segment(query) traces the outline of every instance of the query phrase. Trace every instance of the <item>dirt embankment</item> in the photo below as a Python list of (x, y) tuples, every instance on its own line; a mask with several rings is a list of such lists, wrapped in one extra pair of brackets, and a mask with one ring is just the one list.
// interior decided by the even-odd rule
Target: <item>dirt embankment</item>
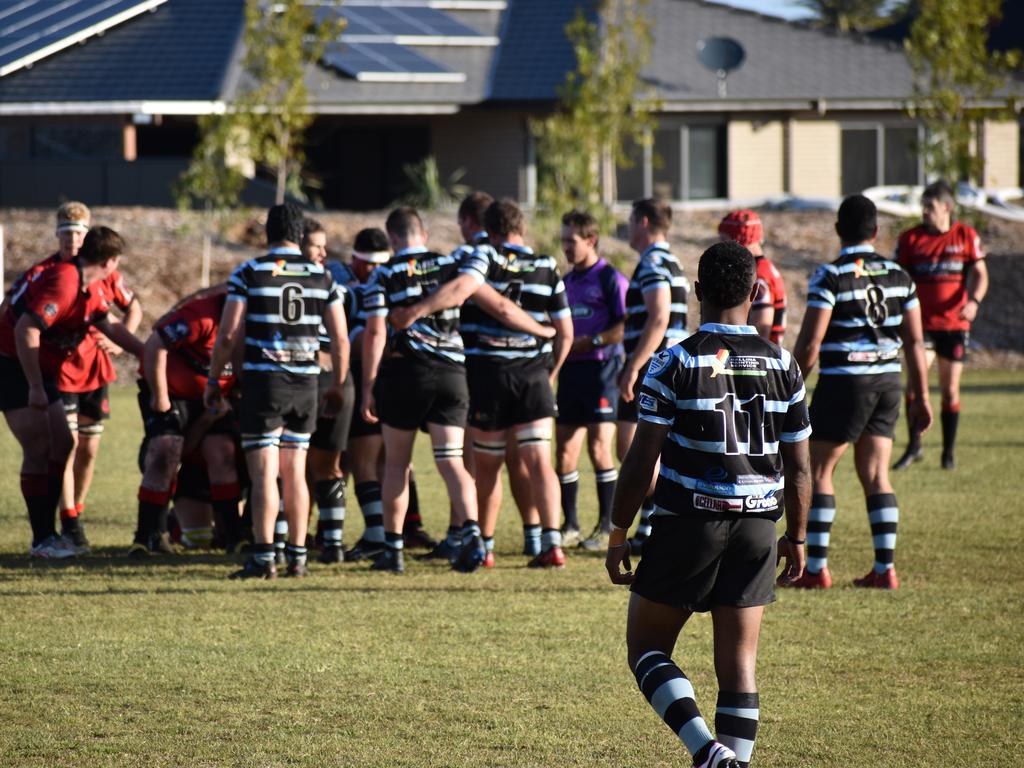
[[(202, 231), (198, 217), (171, 209), (129, 208), (95, 208), (93, 220), (118, 230), (127, 239), (130, 250), (120, 267), (131, 287), (137, 292), (145, 312), (143, 331), (176, 300), (199, 287)], [(978, 348), (970, 363), (975, 366), (1024, 368), (1024, 225), (989, 220), (980, 234), (988, 254), (991, 288), (971, 335)], [(819, 263), (835, 258), (837, 246), (833, 228), (834, 214), (827, 212), (766, 212), (761, 212), (766, 234), (766, 252), (782, 270), (789, 295), (787, 345), (794, 343), (805, 305), (807, 277)], [(27, 266), (54, 252), (53, 212), (44, 210), (0, 209), (0, 223), (4, 228), (6, 285)], [(225, 236), (214, 243), (211, 264), (212, 281), (224, 280), (237, 264), (261, 251), (262, 235), (259, 212), (237, 213), (225, 230)], [(716, 240), (717, 223), (725, 211), (678, 211), (669, 237), (690, 278), (695, 278), (699, 253)], [(316, 214), (328, 231), (331, 256), (347, 261), (353, 238), (361, 227), (382, 226), (385, 213), (329, 213)], [(425, 214), (432, 249), (445, 252), (457, 246), (460, 236), (452, 212)], [(625, 241), (611, 236), (602, 239), (601, 249), (627, 270), (636, 260)], [(877, 246), (881, 253), (892, 253), (900, 229), (908, 223), (883, 216)], [(697, 318), (698, 307), (691, 296), (691, 317)]]

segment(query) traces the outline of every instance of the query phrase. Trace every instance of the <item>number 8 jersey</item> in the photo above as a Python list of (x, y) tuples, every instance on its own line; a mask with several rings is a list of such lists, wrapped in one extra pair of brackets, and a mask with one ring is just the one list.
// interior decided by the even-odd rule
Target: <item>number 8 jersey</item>
[(653, 356), (638, 397), (639, 419), (671, 427), (661, 452), (661, 466), (654, 496), (655, 515), (683, 515), (720, 518), (751, 516), (778, 520), (784, 512), (784, 477), (780, 445), (784, 442), (796, 443), (808, 439), (811, 432), (804, 384), (798, 366), (789, 352), (759, 337), (754, 327), (705, 323), (689, 338)]
[(317, 354), (319, 349), (319, 330), (327, 306), (341, 301), (340, 292), (328, 270), (304, 258), (298, 249), (278, 248), (263, 256), (247, 261), (235, 269), (228, 281), (228, 301), (245, 302), (245, 347), (243, 372), (280, 373), (314, 376), (320, 373)]

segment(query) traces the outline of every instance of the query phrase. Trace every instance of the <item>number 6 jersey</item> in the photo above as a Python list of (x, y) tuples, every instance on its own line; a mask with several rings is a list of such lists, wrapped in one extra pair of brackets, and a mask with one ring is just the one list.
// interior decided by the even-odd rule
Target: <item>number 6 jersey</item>
[(247, 261), (235, 269), (228, 281), (228, 301), (245, 302), (245, 347), (243, 372), (276, 373), (314, 376), (320, 373), (317, 354), (319, 349), (319, 330), (327, 307), (340, 301), (340, 293), (329, 271), (303, 257), (299, 249), (277, 248), (263, 256)]
[(655, 516), (672, 514), (720, 518), (751, 516), (779, 520), (784, 510), (784, 478), (780, 444), (807, 440), (811, 432), (804, 384), (797, 364), (789, 352), (759, 337), (754, 327), (705, 323), (684, 341), (653, 356), (638, 397), (639, 420), (671, 427), (661, 452), (661, 466), (654, 496)]

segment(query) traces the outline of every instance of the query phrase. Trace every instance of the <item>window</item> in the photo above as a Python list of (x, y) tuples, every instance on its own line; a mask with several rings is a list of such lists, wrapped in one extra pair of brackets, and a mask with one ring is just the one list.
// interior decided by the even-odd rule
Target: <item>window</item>
[(695, 124), (660, 127), (654, 131), (650, 148), (641, 147), (631, 142), (624, 148), (634, 164), (628, 168), (618, 168), (616, 172), (617, 196), (619, 200), (626, 201), (651, 196), (674, 200), (722, 198), (726, 196), (726, 139), (725, 126), (718, 124)]
[(917, 152), (919, 129), (912, 125), (888, 125), (876, 123), (846, 125), (841, 132), (841, 191), (844, 196), (859, 193), (866, 188), (883, 185), (914, 185), (921, 183), (922, 175), (920, 159)]

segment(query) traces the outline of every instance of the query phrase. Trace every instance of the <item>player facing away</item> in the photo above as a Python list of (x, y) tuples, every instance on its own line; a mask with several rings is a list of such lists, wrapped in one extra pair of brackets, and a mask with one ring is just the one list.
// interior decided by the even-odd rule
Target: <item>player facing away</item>
[[(305, 257), (299, 247), (303, 232), (303, 214), (295, 204), (284, 204), (269, 208), (266, 225), (269, 253), (237, 266), (228, 281), (228, 295), (214, 347), (204, 401), (207, 407), (225, 408), (219, 381), (238, 344), (244, 344), (240, 412), (240, 426), (250, 480), (254, 543), (252, 554), (232, 578), (276, 578), (273, 535), (281, 497), (288, 523), (287, 576), (300, 577), (307, 574), (306, 537), (310, 498), (306, 481), (306, 454), (318, 414), (319, 330), (323, 324), (330, 339), (331, 381), (325, 395), (328, 415), (340, 408), (348, 362), (347, 330), (339, 292), (328, 270)], [(279, 495), (277, 480), (280, 475), (282, 489)]]
[[(756, 293), (754, 256), (736, 242), (714, 244), (700, 258), (695, 293), (700, 302), (702, 325), (688, 339), (655, 355), (638, 395), (639, 421), (636, 435), (622, 465), (613, 508), (613, 525), (606, 563), (613, 584), (632, 584), (626, 634), (629, 666), (649, 704), (679, 737), (699, 768), (744, 768), (750, 763), (758, 726), (759, 699), (755, 676), (757, 647), (764, 606), (774, 600), (775, 571), (780, 558), (787, 562), (779, 583), (788, 583), (802, 575), (810, 481), (807, 442), (810, 430), (803, 379), (791, 353), (763, 339), (746, 321)], [(698, 708), (693, 686), (671, 657), (680, 631), (694, 612), (712, 612), (715, 670), (719, 689), (713, 734)], [(628, 531), (659, 463), (652, 531), (635, 576), (630, 570)], [(786, 531), (776, 543), (776, 523), (785, 513)]]
[(117, 345), (140, 357), (143, 344), (122, 324), (108, 319), (110, 303), (100, 284), (115, 271), (126, 244), (118, 234), (107, 227), (95, 227), (87, 233), (77, 254), (68, 261), (56, 263), (27, 280), (12, 294), (0, 318), (0, 378), (5, 383), (0, 390), (0, 409), (22, 450), (21, 485), (33, 533), (30, 556), (44, 558), (67, 558), (79, 552), (73, 542), (57, 535), (54, 523), (66, 464), (72, 449), (71, 436), (55, 384), (62, 364), (73, 354), (91, 327), (96, 327)]
[(611, 506), (617, 475), (612, 456), (618, 395), (617, 382), (622, 365), (622, 341), (625, 319), (625, 296), (629, 282), (622, 274), (598, 254), (599, 231), (597, 221), (589, 213), (573, 210), (562, 216), (561, 245), (571, 269), (563, 278), (573, 324), (573, 343), (558, 378), (556, 432), (556, 458), (564, 520), (563, 538), (570, 547), (569, 536), (578, 541), (580, 532), (577, 507), (579, 477), (578, 464), (584, 436), (596, 479), (598, 506), (598, 520), (593, 533), (579, 545), (590, 551), (604, 551), (611, 528)]
[[(960, 381), (967, 354), (970, 327), (987, 292), (989, 280), (984, 253), (977, 232), (970, 226), (954, 220), (955, 198), (952, 188), (945, 181), (937, 181), (925, 188), (922, 197), (922, 223), (900, 235), (896, 251), (896, 260), (914, 279), (920, 301), (928, 367), (937, 356), (941, 391), (942, 469), (955, 469), (955, 445), (960, 409)], [(902, 471), (923, 457), (919, 432), (908, 417), (909, 441), (906, 451), (892, 468)], [(916, 393), (908, 389), (906, 394), (907, 410), (909, 415)]]
[[(672, 217), (671, 207), (667, 203), (653, 199), (642, 199), (634, 202), (628, 222), (630, 246), (639, 254), (639, 261), (630, 280), (626, 296), (626, 317), (623, 342), (626, 359), (618, 381), (620, 400), (617, 410), (617, 452), (621, 462), (635, 435), (637, 419), (635, 390), (653, 354), (686, 338), (689, 285), (680, 263), (671, 253), (667, 239)], [(653, 502), (649, 499), (643, 504), (639, 526), (631, 543), (634, 554), (639, 554), (650, 530), (649, 518)]]
[(754, 210), (740, 209), (729, 213), (720, 222), (718, 230), (720, 236), (737, 242), (747, 248), (755, 256), (757, 267), (757, 280), (758, 294), (752, 305), (748, 323), (756, 328), (760, 336), (776, 344), (782, 345), (785, 331), (786, 308), (787, 304), (785, 286), (780, 272), (765, 255), (763, 250), (764, 234), (761, 219)]
[(867, 575), (854, 581), (855, 586), (892, 589), (899, 587), (894, 560), (899, 511), (889, 476), (889, 465), (901, 397), (901, 346), (905, 350), (911, 391), (915, 393), (910, 416), (917, 430), (925, 431), (931, 424), (919, 303), (913, 281), (896, 263), (877, 254), (872, 244), (877, 234), (877, 212), (873, 202), (860, 194), (845, 198), (838, 211), (836, 229), (841, 246), (837, 260), (819, 267), (809, 280), (807, 308), (793, 353), (805, 378), (817, 362), (821, 367), (810, 410), (814, 433), (810, 445), (814, 495), (809, 515), (807, 571), (793, 586), (808, 588), (829, 588), (833, 582), (827, 563), (830, 533), (837, 509), (832, 475), (850, 443), (854, 445), (855, 468), (864, 491), (875, 553), (874, 567)]

